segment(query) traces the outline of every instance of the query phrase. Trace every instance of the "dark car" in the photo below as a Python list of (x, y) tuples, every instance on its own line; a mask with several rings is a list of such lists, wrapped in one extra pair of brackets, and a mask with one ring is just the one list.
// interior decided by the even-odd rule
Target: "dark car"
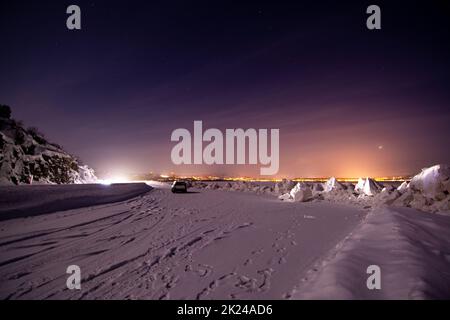
[(174, 193), (179, 192), (186, 193), (187, 191), (188, 186), (186, 182), (182, 181), (174, 181), (172, 185), (171, 190)]

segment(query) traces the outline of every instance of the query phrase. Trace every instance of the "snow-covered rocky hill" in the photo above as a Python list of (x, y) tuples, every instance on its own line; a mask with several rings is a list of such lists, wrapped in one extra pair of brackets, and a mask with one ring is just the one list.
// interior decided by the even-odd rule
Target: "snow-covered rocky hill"
[(62, 149), (59, 145), (49, 142), (37, 129), (33, 128), (25, 129), (20, 121), (17, 121), (11, 118), (9, 106), (0, 106), (0, 184), (15, 184), (44, 183), (69, 184), (70, 183), (91, 183), (97, 180), (93, 170), (87, 166), (81, 164), (79, 160)]

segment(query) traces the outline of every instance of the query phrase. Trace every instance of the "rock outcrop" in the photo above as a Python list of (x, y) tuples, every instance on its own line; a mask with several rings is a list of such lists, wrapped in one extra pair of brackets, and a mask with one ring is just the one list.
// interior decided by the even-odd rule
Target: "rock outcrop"
[(91, 183), (97, 180), (94, 171), (86, 165), (82, 165), (79, 160), (65, 151), (59, 145), (49, 142), (36, 128), (25, 129), (21, 123), (2, 113), (0, 117), (0, 184), (19, 184), (42, 183), (67, 184), (74, 183)]

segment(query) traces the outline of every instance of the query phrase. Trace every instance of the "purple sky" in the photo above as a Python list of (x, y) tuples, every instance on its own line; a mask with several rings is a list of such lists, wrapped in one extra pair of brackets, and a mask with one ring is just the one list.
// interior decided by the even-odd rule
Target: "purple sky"
[(2, 58), (0, 62), (0, 103), (11, 105), (14, 117), (41, 129), (49, 139), (60, 144), (100, 172), (171, 172), (196, 174), (257, 175), (260, 166), (174, 166), (170, 159), (170, 134), (174, 129), (183, 127), (193, 131), (193, 120), (202, 120), (205, 128), (280, 128), (280, 176), (378, 176), (414, 173), (423, 167), (437, 163), (450, 163), (450, 61), (450, 19), (449, 6), (440, 1), (377, 3), (382, 9), (382, 30), (370, 31), (365, 26), (367, 2), (339, 4), (304, 5), (298, 1), (280, 2), (185, 2), (130, 1), (126, 4), (107, 1), (76, 1), (82, 11), (82, 31), (68, 31), (65, 26), (65, 10), (71, 1), (15, 1), (0, 7), (0, 37), (2, 45)]

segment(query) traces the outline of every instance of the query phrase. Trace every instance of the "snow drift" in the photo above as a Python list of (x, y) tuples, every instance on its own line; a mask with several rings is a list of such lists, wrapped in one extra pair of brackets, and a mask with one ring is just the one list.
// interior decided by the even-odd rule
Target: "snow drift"
[[(448, 299), (450, 295), (450, 235), (448, 231), (450, 227), (450, 217), (435, 214), (431, 215), (425, 215), (417, 210), (406, 208), (393, 208), (383, 207), (370, 213), (364, 222), (325, 259), (311, 271), (293, 294), (293, 298), (302, 299)], [(371, 265), (376, 265), (380, 267), (381, 273), (381, 290), (368, 290), (366, 284), (368, 276), (367, 267)]]
[(153, 188), (144, 183), (128, 183), (126, 184), (114, 184), (110, 185), (92, 184), (65, 185), (7, 186), (0, 186), (0, 194), (2, 194), (2, 200), (0, 200), (0, 221), (16, 218), (34, 216), (53, 212), (112, 203), (126, 200), (145, 193), (153, 189)]

